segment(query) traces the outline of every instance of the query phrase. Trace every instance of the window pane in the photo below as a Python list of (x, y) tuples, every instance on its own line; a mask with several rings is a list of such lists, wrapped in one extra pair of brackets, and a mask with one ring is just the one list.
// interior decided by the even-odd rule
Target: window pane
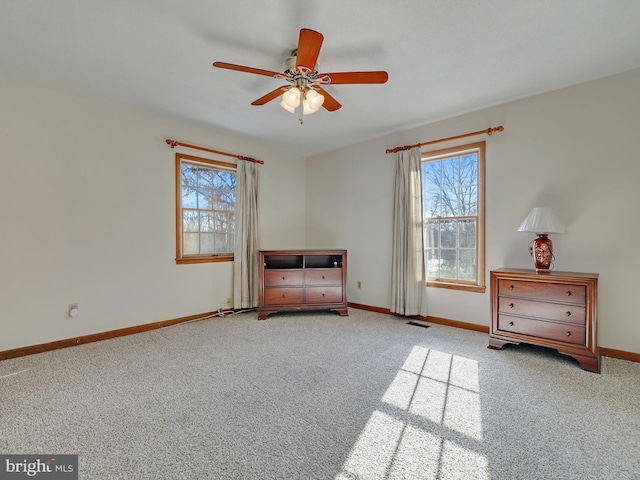
[(197, 211), (185, 210), (183, 212), (183, 232), (199, 232), (199, 216)]
[(197, 174), (198, 182), (198, 186), (205, 190), (211, 189), (213, 186), (213, 170), (208, 167), (198, 167), (198, 176)]
[(442, 217), (448, 217), (457, 216), (459, 210), (458, 201), (459, 189), (455, 188), (447, 188), (442, 190)]
[(441, 161), (430, 161), (428, 162), (423, 162), (421, 166), (422, 182), (423, 188), (428, 190), (433, 189), (439, 190), (441, 185)]
[(458, 172), (459, 157), (455, 157), (453, 158), (445, 159), (441, 161), (442, 165), (442, 188), (453, 187), (459, 185), (459, 170)]
[(199, 235), (196, 233), (185, 233), (183, 236), (183, 254), (199, 254)]
[(458, 246), (461, 248), (476, 248), (476, 220), (468, 220), (462, 220), (458, 221)]
[(476, 280), (476, 257), (475, 250), (460, 250), (459, 255), (459, 271), (458, 278), (464, 280)]
[(235, 192), (229, 190), (225, 190), (217, 189), (214, 193), (212, 204), (212, 208), (216, 210), (225, 210), (230, 211), (234, 210), (235, 206)]
[(455, 249), (441, 249), (441, 268), (440, 277), (452, 279), (457, 279), (457, 257)]
[(201, 233), (199, 237), (200, 239), (200, 254), (208, 253), (212, 253), (211, 254), (215, 252), (214, 247), (214, 234), (210, 233)]
[(220, 171), (216, 171), (214, 177), (214, 186), (216, 194), (213, 201), (213, 208), (219, 210), (234, 210), (235, 206), (235, 199), (236, 177), (235, 172)]
[(188, 185), (182, 184), (182, 207), (187, 208), (197, 208), (197, 202), (196, 189)]
[(203, 232), (214, 232), (213, 227), (214, 229), (213, 222), (213, 217), (212, 219), (213, 214), (210, 212), (200, 212), (200, 231)]
[(441, 199), (440, 190), (434, 191), (433, 190), (429, 191), (423, 191), (423, 214), (427, 217), (433, 218), (441, 216)]
[(440, 222), (440, 239), (442, 248), (456, 248), (457, 244), (456, 238), (457, 236), (457, 221), (453, 220), (444, 220)]
[(184, 187), (185, 184), (194, 188), (197, 186), (197, 168), (192, 165), (186, 164), (182, 164), (181, 167), (182, 176), (181, 183)]
[(472, 154), (468, 154), (460, 157), (460, 185), (477, 185), (478, 181), (478, 156), (477, 152)]
[(425, 251), (425, 255), (427, 266), (427, 277), (440, 277), (440, 268), (441, 262), (439, 256), (439, 250), (435, 249), (429, 249)]
[(204, 188), (199, 186), (197, 194), (197, 199), (198, 205), (196, 206), (200, 209), (211, 209), (213, 204), (213, 190)]
[(215, 253), (228, 253), (234, 251), (234, 236), (229, 233), (214, 233)]
[(477, 195), (477, 187), (473, 186), (474, 187), (463, 187), (459, 189), (460, 195), (460, 204), (459, 202), (460, 210), (460, 215), (465, 216), (477, 215), (478, 200)]
[(439, 221), (426, 221), (424, 225), (425, 238), (424, 242), (426, 248), (439, 248)]

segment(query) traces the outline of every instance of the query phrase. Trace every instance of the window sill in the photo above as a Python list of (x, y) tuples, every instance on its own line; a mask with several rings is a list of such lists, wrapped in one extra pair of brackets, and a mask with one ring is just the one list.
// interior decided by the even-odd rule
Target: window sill
[(426, 285), (429, 287), (441, 288), (457, 290), (466, 291), (477, 293), (485, 293), (486, 289), (486, 286), (482, 285), (460, 284), (447, 282), (427, 281)]
[(190, 264), (205, 263), (226, 262), (235, 260), (233, 256), (223, 256), (222, 255), (218, 256), (196, 257), (190, 258), (179, 258), (175, 260), (177, 264)]

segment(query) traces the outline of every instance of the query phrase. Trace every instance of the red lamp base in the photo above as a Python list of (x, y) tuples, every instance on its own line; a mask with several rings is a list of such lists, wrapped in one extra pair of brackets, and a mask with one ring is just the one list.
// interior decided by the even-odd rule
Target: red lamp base
[(552, 241), (548, 238), (548, 234), (544, 233), (537, 233), (538, 237), (532, 241), (532, 245), (530, 249), (534, 262), (536, 272), (549, 272), (553, 260), (552, 247)]

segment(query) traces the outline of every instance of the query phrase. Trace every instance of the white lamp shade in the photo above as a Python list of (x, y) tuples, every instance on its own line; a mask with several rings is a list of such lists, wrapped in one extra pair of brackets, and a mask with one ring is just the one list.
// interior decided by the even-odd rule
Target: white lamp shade
[(282, 108), (293, 114), (294, 112), (295, 114), (295, 108), (288, 105), (282, 100), (279, 104)]
[(305, 92), (303, 103), (303, 114), (308, 115), (316, 112), (322, 105), (324, 101), (324, 96), (320, 94), (317, 91), (310, 89)]
[(517, 231), (522, 232), (545, 233), (566, 233), (564, 228), (551, 208), (545, 207), (534, 207), (521, 224)]
[(292, 87), (282, 95), (282, 101), (288, 106), (294, 109), (299, 106), (300, 102), (301, 90), (296, 87)]

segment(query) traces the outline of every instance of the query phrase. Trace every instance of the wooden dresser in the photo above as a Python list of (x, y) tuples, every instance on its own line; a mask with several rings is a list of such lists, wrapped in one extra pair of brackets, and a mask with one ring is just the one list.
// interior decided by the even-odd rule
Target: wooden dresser
[(260, 251), (259, 294), (259, 320), (265, 319), (268, 315), (279, 311), (325, 309), (335, 311), (344, 316), (348, 315), (346, 291), (347, 254), (346, 250), (281, 250), (277, 251)]
[(507, 343), (518, 344), (522, 342), (556, 349), (562, 354), (570, 356), (577, 360), (584, 370), (600, 373), (600, 357), (597, 339), (597, 302), (598, 274), (569, 272), (559, 272), (537, 273), (533, 270), (503, 268), (491, 272), (491, 300), (492, 320), (489, 338), (489, 348), (500, 349)]

